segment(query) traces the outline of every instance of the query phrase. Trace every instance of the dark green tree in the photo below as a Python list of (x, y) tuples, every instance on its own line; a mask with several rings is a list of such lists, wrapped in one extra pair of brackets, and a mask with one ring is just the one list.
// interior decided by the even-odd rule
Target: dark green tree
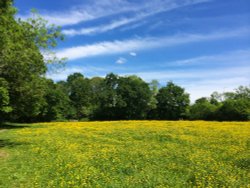
[(61, 83), (57, 84), (55, 83), (51, 80), (47, 80), (45, 97), (46, 103), (44, 106), (40, 115), (39, 121), (56, 121), (54, 120), (60, 121), (65, 120), (70, 118), (74, 112), (74, 110), (72, 107), (69, 97), (62, 86)]
[(226, 121), (245, 121), (250, 120), (250, 88), (246, 86), (240, 86), (234, 91), (236, 92), (228, 92), (223, 94), (225, 99), (222, 103), (222, 104), (217, 113), (218, 115), (217, 119), (219, 120)]
[(5, 117), (6, 113), (8, 113), (12, 111), (12, 109), (9, 105), (9, 98), (8, 83), (2, 78), (0, 78), (0, 120), (3, 121), (4, 119), (4, 115)]
[(91, 87), (89, 79), (85, 78), (84, 77), (81, 73), (75, 73), (67, 77), (67, 84), (69, 95), (70, 100), (71, 100), (76, 112), (75, 117), (77, 119), (88, 118), (92, 112), (91, 102), (92, 98), (91, 93)]
[[(195, 103), (190, 108), (189, 115), (190, 113), (189, 118), (192, 120), (214, 120), (216, 117), (216, 112), (218, 108), (217, 103), (218, 104), (217, 100), (212, 100), (212, 104), (207, 98), (203, 97), (201, 98), (196, 100)], [(215, 102), (216, 104), (214, 104)]]
[(249, 121), (250, 119), (250, 100), (242, 99), (237, 99), (235, 100), (229, 99), (225, 101), (224, 101), (222, 105), (219, 109), (217, 113), (218, 115), (217, 119), (223, 121)]
[(119, 119), (117, 116), (117, 110), (116, 112), (117, 106), (121, 106), (124, 104), (123, 103), (120, 96), (118, 96), (117, 92), (117, 88), (119, 84), (119, 80), (120, 78), (119, 76), (112, 73), (109, 74), (107, 74), (105, 78), (101, 83), (102, 84), (98, 86), (101, 88), (97, 89), (101, 91), (100, 92), (98, 96), (98, 106), (95, 111), (94, 116), (95, 119), (104, 120), (114, 120)]
[(122, 77), (119, 79), (119, 83), (117, 89), (117, 95), (119, 96), (120, 102), (119, 102), (116, 110), (117, 114), (117, 117), (119, 117), (119, 119), (145, 119), (147, 118), (147, 114), (150, 108), (151, 97), (152, 95), (148, 84), (140, 78), (136, 76), (129, 76), (127, 77)]
[(157, 106), (157, 110), (159, 118), (160, 119), (172, 120), (176, 120), (181, 119), (186, 117), (187, 108), (188, 108), (190, 100), (189, 99), (189, 94), (185, 93), (184, 89), (176, 85), (172, 82), (168, 82), (167, 86), (160, 89), (156, 97), (157, 101), (158, 101)]

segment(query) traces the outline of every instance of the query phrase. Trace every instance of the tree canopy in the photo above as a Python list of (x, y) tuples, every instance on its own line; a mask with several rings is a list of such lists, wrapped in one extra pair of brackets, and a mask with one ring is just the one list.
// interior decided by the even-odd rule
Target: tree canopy
[(185, 90), (179, 86), (176, 85), (172, 82), (168, 82), (167, 86), (160, 89), (158, 94), (156, 96), (157, 102), (158, 100), (157, 107), (157, 111), (159, 119), (163, 119), (176, 120), (184, 118), (186, 115), (187, 109), (189, 105), (190, 101), (189, 98), (189, 94), (185, 93)]

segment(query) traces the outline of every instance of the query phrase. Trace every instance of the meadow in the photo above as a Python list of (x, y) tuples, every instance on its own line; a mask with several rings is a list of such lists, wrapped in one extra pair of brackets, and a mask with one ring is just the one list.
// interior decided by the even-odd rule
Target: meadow
[(221, 122), (187, 121), (115, 121), (113, 122), (84, 122), (48, 123), (13, 125), (7, 125), (0, 130), (0, 187), (12, 188), (21, 187), (25, 188), (42, 187), (122, 187), (221, 187), (250, 187), (250, 122)]

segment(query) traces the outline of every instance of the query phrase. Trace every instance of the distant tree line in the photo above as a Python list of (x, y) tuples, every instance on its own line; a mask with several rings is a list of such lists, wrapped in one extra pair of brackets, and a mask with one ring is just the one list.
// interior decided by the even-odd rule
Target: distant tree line
[(212, 94), (210, 98), (200, 98), (190, 105), (189, 94), (181, 87), (169, 81), (166, 86), (160, 88), (156, 79), (149, 83), (136, 76), (119, 76), (112, 73), (108, 74), (105, 78), (98, 77), (88, 78), (79, 73), (75, 73), (69, 76), (66, 81), (61, 81), (56, 83), (44, 76), (51, 63), (61, 64), (64, 59), (57, 59), (51, 50), (63, 37), (60, 32), (60, 28), (50, 25), (41, 18), (31, 19), (27, 21), (16, 20), (14, 17), (16, 11), (12, 6), (12, 0), (0, 0), (0, 121), (25, 122), (79, 120), (137, 120), (141, 119), (174, 120), (186, 119), (197, 120), (244, 121), (250, 120), (250, 88), (241, 86), (233, 92), (229, 92), (220, 94), (216, 92)]
[[(178, 120), (208, 120), (231, 121), (245, 121), (250, 120), (250, 88), (241, 86), (233, 92), (228, 92), (220, 94), (216, 91), (209, 98), (203, 97), (196, 100), (194, 104), (190, 104), (189, 94), (187, 94), (183, 88), (177, 85), (172, 82), (168, 82), (166, 86), (160, 88), (156, 79), (149, 83), (136, 76), (119, 76), (112, 73), (108, 74), (105, 78), (98, 77), (86, 78), (80, 73), (75, 73), (67, 77), (67, 81), (61, 81), (56, 83), (51, 80), (44, 78), (41, 87), (39, 95), (33, 96), (28, 95), (18, 96), (11, 100), (1, 97), (1, 116), (5, 121), (26, 122), (59, 121), (76, 120), (80, 121), (95, 120)], [(17, 98), (25, 103), (19, 103), (20, 109), (15, 102)], [(13, 101), (14, 105), (11, 102), (7, 108), (8, 100)], [(1, 96), (6, 94), (2, 91)]]

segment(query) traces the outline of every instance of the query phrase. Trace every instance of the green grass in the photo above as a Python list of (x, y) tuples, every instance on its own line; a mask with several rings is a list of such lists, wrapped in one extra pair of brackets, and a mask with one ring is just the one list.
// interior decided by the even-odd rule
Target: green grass
[(0, 128), (0, 187), (14, 188), (19, 187), (29, 188), (36, 187), (131, 187), (249, 187), (250, 163), (250, 122), (243, 123), (237, 122), (229, 123), (193, 121), (170, 122), (158, 121), (120, 121), (114, 122), (59, 123), (16, 125), (11, 125)]

